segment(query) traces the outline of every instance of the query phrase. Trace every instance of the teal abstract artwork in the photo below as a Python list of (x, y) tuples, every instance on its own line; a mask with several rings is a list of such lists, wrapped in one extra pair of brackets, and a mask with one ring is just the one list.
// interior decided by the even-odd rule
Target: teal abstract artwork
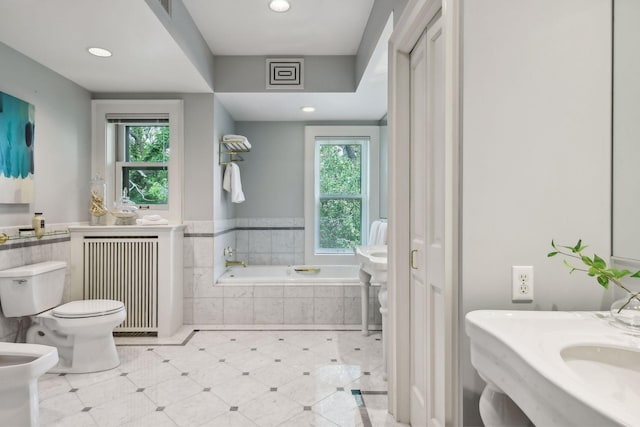
[(35, 107), (29, 103), (7, 94), (0, 92), (0, 203), (29, 203), (33, 200), (34, 177), (34, 149)]

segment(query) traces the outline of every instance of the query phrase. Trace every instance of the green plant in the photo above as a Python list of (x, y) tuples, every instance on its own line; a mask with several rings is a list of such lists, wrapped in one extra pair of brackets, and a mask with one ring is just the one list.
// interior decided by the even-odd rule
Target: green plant
[(320, 168), (319, 181), (320, 204), (319, 208), (319, 247), (323, 249), (338, 250), (350, 249), (361, 244), (362, 240), (361, 231), (362, 208), (363, 202), (360, 197), (362, 193), (363, 153), (362, 146), (357, 144), (331, 144), (321, 144), (319, 151), (319, 164)]
[(594, 253), (592, 258), (582, 253), (588, 247), (583, 245), (580, 239), (574, 247), (570, 246), (556, 245), (552, 239), (551, 246), (555, 249), (546, 256), (551, 257), (559, 255), (579, 260), (588, 268), (580, 268), (572, 265), (564, 258), (563, 263), (570, 269), (570, 273), (577, 271), (581, 271), (585, 272), (590, 276), (596, 278), (598, 283), (606, 289), (608, 289), (610, 283), (613, 283), (630, 294), (627, 302), (618, 309), (618, 313), (623, 309), (634, 299), (640, 301), (640, 292), (633, 293), (628, 288), (623, 285), (621, 279), (627, 276), (634, 278), (640, 278), (640, 270), (633, 273), (626, 269), (620, 270), (613, 268), (608, 268), (607, 263), (600, 257)]

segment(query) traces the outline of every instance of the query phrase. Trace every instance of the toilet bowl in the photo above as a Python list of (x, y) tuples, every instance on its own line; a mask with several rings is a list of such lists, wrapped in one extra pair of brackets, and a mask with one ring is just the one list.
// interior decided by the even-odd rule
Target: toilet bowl
[(30, 344), (0, 342), (0, 424), (10, 426), (39, 426), (38, 378), (57, 363), (58, 356), (56, 348), (49, 346)]
[(120, 364), (112, 334), (114, 328), (124, 321), (126, 314), (124, 305), (121, 301), (107, 300), (86, 300), (74, 301), (60, 305), (64, 286), (66, 263), (51, 261), (0, 271), (0, 301), (5, 317), (31, 316), (32, 326), (27, 330), (26, 339), (27, 343), (53, 346), (57, 348), (59, 361), (49, 372), (70, 373), (87, 373), (112, 369)]
[(115, 368), (119, 365), (119, 359), (112, 333), (115, 327), (124, 321), (126, 316), (124, 305), (121, 301), (107, 300), (81, 300), (67, 303), (32, 317), (32, 325), (27, 332), (25, 340), (29, 343), (54, 346), (58, 349), (59, 363), (48, 372), (55, 373), (85, 373), (102, 371)]

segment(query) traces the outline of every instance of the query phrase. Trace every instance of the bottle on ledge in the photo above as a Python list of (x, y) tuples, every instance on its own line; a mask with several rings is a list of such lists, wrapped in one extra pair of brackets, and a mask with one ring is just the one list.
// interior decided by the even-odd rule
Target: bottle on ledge
[(41, 238), (45, 233), (45, 219), (42, 213), (40, 212), (36, 212), (32, 220), (32, 225), (34, 229), (36, 237)]

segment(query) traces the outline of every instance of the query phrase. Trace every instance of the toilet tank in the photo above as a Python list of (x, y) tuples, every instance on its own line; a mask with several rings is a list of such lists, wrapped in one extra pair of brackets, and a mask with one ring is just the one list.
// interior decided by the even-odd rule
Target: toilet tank
[(0, 303), (5, 317), (16, 317), (33, 315), (57, 306), (61, 303), (64, 288), (66, 263), (59, 261), (50, 261), (27, 265), (0, 271)]

